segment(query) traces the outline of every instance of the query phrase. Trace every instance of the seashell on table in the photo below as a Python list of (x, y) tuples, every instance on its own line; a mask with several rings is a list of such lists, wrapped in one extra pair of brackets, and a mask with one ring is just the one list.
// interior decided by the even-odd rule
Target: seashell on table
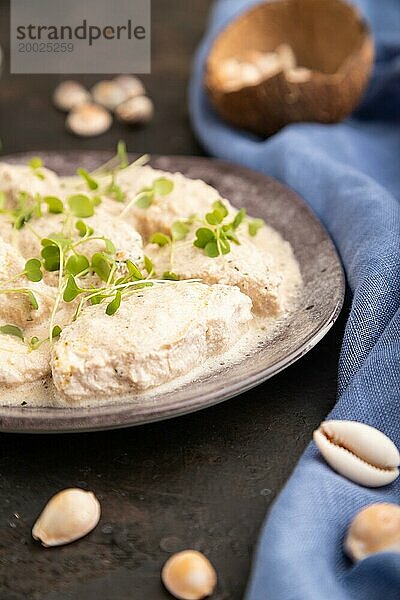
[(400, 454), (393, 442), (384, 434), (375, 428), (363, 423), (352, 421), (331, 420), (323, 422), (318, 429), (314, 431), (313, 438), (319, 450), (326, 461), (337, 472), (358, 484), (370, 487), (378, 487), (386, 485), (395, 480), (399, 474)]
[(58, 546), (70, 543), (88, 534), (97, 524), (99, 520), (101, 511), (99, 502), (93, 493), (79, 488), (68, 488), (59, 492), (50, 499), (43, 510), (33, 527), (32, 532), (33, 538), (40, 541), (44, 547)]

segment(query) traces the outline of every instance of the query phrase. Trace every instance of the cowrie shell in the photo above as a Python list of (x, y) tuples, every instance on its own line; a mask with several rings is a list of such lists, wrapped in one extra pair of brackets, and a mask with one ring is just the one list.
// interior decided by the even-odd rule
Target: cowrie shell
[(395, 504), (387, 503), (376, 503), (363, 508), (354, 518), (348, 530), (344, 543), (344, 548), (347, 555), (354, 561), (361, 560), (372, 554), (385, 551), (396, 552), (400, 552), (400, 506)]
[(169, 592), (176, 598), (180, 600), (201, 600), (211, 595), (217, 584), (217, 575), (215, 570), (210, 561), (200, 552), (193, 550), (184, 550), (173, 555), (167, 560), (163, 567), (161, 575), (162, 581)]
[(361, 485), (369, 487), (378, 487), (386, 485), (395, 480), (399, 474), (400, 454), (393, 442), (384, 434), (375, 428), (365, 424), (353, 421), (332, 420), (323, 422), (318, 429), (314, 431), (313, 438), (319, 450), (326, 461), (332, 468), (345, 477)]
[(34, 539), (38, 540), (46, 547), (56, 546), (70, 543), (88, 534), (98, 523), (100, 516), (100, 505), (94, 494), (79, 488), (68, 488), (59, 492), (49, 500), (36, 522), (32, 530), (32, 535)]

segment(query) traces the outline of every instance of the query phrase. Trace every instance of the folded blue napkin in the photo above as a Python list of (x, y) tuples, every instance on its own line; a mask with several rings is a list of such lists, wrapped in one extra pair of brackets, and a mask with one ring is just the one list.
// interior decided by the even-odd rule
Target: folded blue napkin
[[(190, 90), (190, 108), (194, 128), (200, 140), (209, 153), (253, 168), (273, 176), (297, 191), (309, 204), (329, 230), (343, 262), (352, 296), (352, 310), (346, 327), (340, 359), (338, 378), (338, 402), (328, 418), (357, 420), (376, 427), (386, 433), (400, 449), (400, 0), (359, 0), (357, 4), (373, 30), (376, 47), (376, 66), (365, 99), (355, 115), (339, 125), (299, 124), (289, 126), (267, 140), (230, 127), (219, 118), (210, 106), (202, 87), (204, 62), (212, 41), (218, 31), (235, 16), (257, 2), (246, 0), (220, 0), (214, 7), (208, 30), (196, 56)], [(400, 600), (400, 554), (384, 553), (373, 555), (353, 566), (344, 554), (342, 544), (346, 531), (355, 514), (364, 506), (379, 501), (399, 503), (400, 499), (400, 478), (385, 488), (367, 489), (348, 481), (333, 471), (321, 458), (312, 442), (273, 507), (262, 531), (246, 596), (247, 600)]]

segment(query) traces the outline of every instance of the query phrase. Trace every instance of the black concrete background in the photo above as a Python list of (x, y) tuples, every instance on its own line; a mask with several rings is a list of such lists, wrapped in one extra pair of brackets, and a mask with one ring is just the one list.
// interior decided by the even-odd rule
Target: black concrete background
[[(160, 584), (159, 571), (169, 553), (188, 546), (205, 551), (216, 567), (219, 575), (219, 587), (214, 599), (237, 600), (242, 598), (259, 529), (268, 508), (289, 475), (310, 438), (312, 430), (323, 418), (335, 401), (337, 363), (346, 310), (338, 322), (322, 342), (298, 363), (256, 389), (216, 407), (171, 421), (120, 431), (74, 435), (40, 436), (0, 434), (0, 600), (41, 599), (163, 600), (170, 597)], [(0, 40), (6, 52), (6, 62), (0, 82), (0, 135), (4, 153), (29, 150), (86, 148), (111, 150), (120, 138), (126, 139), (130, 151), (166, 154), (202, 154), (189, 126), (186, 96), (191, 57), (205, 25), (210, 1), (153, 0), (153, 73), (143, 78), (156, 107), (156, 119), (147, 127), (136, 131), (117, 125), (102, 137), (84, 140), (69, 135), (63, 128), (63, 116), (52, 108), (49, 98), (60, 76), (10, 76), (8, 72), (8, 2), (0, 1)], [(100, 500), (103, 512), (99, 526), (91, 535), (69, 546), (46, 550), (35, 544), (29, 536), (32, 524), (48, 498), (60, 488), (78, 486), (94, 490)], [(77, 77), (90, 86), (97, 77)]]

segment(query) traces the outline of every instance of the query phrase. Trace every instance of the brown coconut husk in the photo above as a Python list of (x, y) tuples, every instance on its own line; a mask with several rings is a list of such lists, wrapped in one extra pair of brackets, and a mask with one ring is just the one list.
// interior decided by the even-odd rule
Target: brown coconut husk
[[(272, 135), (289, 123), (308, 121), (331, 123), (340, 121), (352, 112), (358, 104), (367, 84), (373, 66), (374, 48), (369, 28), (356, 9), (341, 0), (278, 0), (258, 5), (241, 15), (224, 29), (215, 40), (208, 57), (206, 69), (205, 82), (210, 98), (218, 113), (229, 123), (263, 136)], [(228, 91), (224, 88), (220, 71), (222, 61), (231, 58), (246, 59), (251, 51), (272, 52), (281, 44), (289, 44), (296, 55), (298, 65), (311, 70), (309, 79), (301, 82), (288, 81), (283, 71), (267, 76), (261, 82), (251, 85), (245, 85), (239, 89)]]

